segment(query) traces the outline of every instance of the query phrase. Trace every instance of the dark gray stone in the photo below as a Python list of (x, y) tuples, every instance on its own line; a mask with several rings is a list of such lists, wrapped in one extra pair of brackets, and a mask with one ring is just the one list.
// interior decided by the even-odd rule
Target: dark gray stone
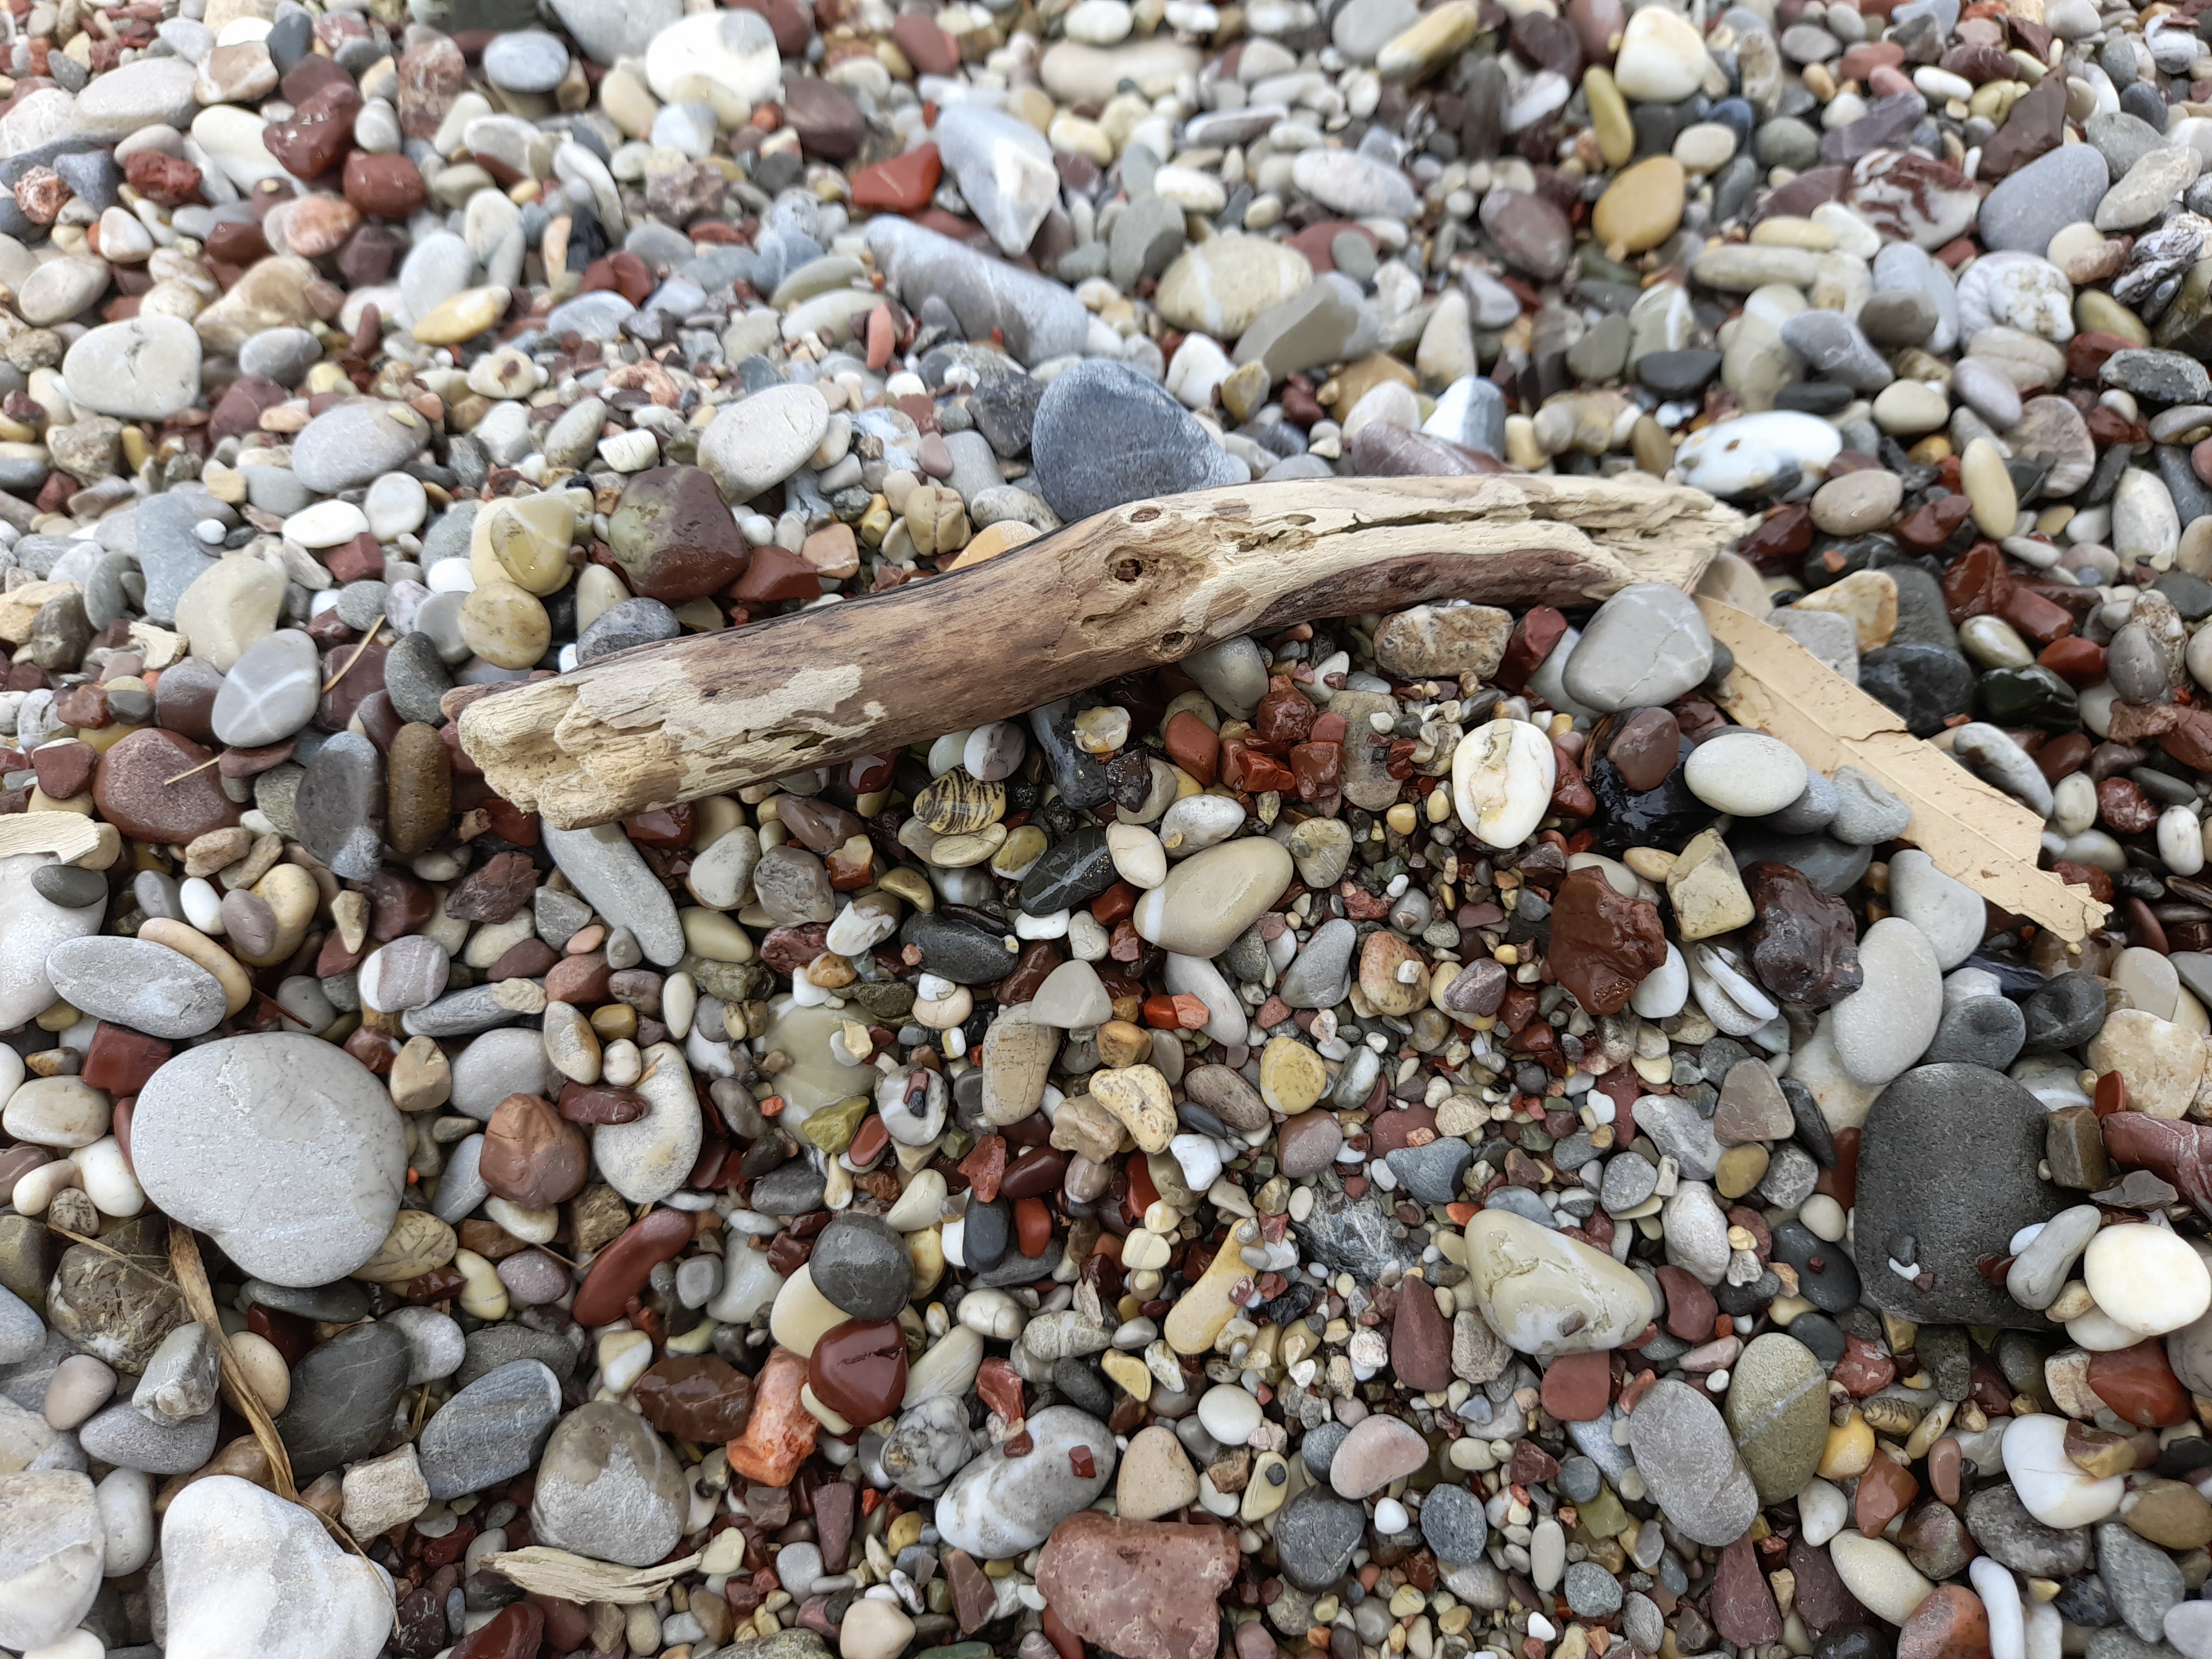
[(1442, 1138), (1420, 1146), (1399, 1148), (1386, 1154), (1385, 1162), (1402, 1187), (1416, 1201), (1426, 1205), (1448, 1205), (1458, 1196), (1461, 1178), (1474, 1159), (1474, 1149), (1464, 1139)]
[(588, 626), (576, 641), (576, 660), (580, 665), (631, 647), (676, 638), (682, 630), (672, 609), (659, 600), (646, 598), (633, 598), (611, 606)]
[[(1893, 1082), (1874, 1103), (1863, 1127), (1854, 1245), (1865, 1297), (1875, 1307), (1917, 1322), (2043, 1329), (2047, 1322), (1984, 1278), (1975, 1264), (1984, 1255), (2002, 1255), (2021, 1226), (2047, 1219), (2064, 1203), (2064, 1195), (2035, 1174), (2044, 1153), (2046, 1109), (2025, 1087), (1999, 1073), (1966, 1064), (1916, 1066)], [(1924, 1290), (1888, 1265), (1897, 1251), (1923, 1276)]]
[(817, 1237), (808, 1264), (814, 1287), (849, 1316), (883, 1321), (893, 1318), (908, 1304), (913, 1284), (913, 1267), (902, 1237), (878, 1218), (848, 1212), (836, 1217)]
[(1956, 1062), (2002, 1070), (2017, 1057), (2026, 1041), (2027, 1024), (2020, 1007), (2000, 995), (1966, 999), (1946, 1012), (1923, 1061), (1927, 1064)]
[[(2076, 1048), (2096, 1036), (2106, 1018), (2107, 1002), (2102, 982), (2094, 975), (2075, 970), (2057, 975), (2029, 994), (2021, 1002), (2027, 1043), (2036, 1048)], [(2197, 989), (2191, 978), (2192, 971), (2200, 975), (2207, 991), (2212, 991), (2212, 957), (2185, 952), (2169, 957), (2185, 983)]]
[(433, 1499), (443, 1501), (480, 1490), (531, 1468), (562, 1412), (561, 1381), (538, 1359), (525, 1358), (502, 1364), (460, 1389), (426, 1425), (417, 1442), (421, 1468)]
[(1367, 1518), (1361, 1506), (1339, 1497), (1325, 1486), (1316, 1486), (1291, 1498), (1276, 1516), (1273, 1531), (1283, 1576), (1301, 1589), (1320, 1591), (1342, 1578), (1364, 1535)]
[(405, 1334), (395, 1326), (371, 1322), (347, 1329), (309, 1352), (293, 1370), (289, 1403), (275, 1425), (288, 1449), (296, 1478), (305, 1481), (376, 1451), (391, 1431), (392, 1413), (407, 1384), (412, 1352)]
[(1221, 450), (1200, 422), (1158, 385), (1127, 365), (1088, 358), (1061, 373), (1045, 392), (1036, 408), (1031, 435), (1031, 457), (1046, 500), (1064, 521), (1073, 521), (1133, 501), (1247, 482), (1249, 470)]
[(1464, 1486), (1440, 1483), (1430, 1490), (1423, 1503), (1419, 1516), (1422, 1535), (1440, 1562), (1458, 1564), (1480, 1559), (1486, 1540), (1487, 1525), (1483, 1503)]

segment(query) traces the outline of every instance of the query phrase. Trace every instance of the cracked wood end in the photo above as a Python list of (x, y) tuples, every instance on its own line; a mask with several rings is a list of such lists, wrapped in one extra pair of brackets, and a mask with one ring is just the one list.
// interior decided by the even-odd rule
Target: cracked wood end
[(586, 827), (998, 720), (1247, 633), (1440, 599), (1586, 607), (1636, 580), (1693, 587), (1713, 556), (1743, 530), (1742, 517), (1700, 492), (1635, 475), (1613, 477), (1498, 476), (1310, 480), (1208, 491), (1130, 504), (1082, 521), (976, 567), (895, 590), (619, 653), (557, 678), (528, 683), (473, 702), (459, 721), (464, 748), (499, 794), (560, 828)]

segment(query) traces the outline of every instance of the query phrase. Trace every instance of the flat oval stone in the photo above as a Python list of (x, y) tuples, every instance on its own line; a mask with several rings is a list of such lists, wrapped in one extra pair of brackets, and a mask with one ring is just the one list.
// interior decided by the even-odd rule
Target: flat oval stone
[(618, 824), (580, 830), (561, 830), (548, 824), (542, 832), (548, 850), (581, 896), (611, 924), (629, 927), (650, 962), (672, 968), (683, 959), (686, 947), (673, 901)]
[(416, 1443), (421, 1468), (431, 1498), (442, 1501), (481, 1490), (526, 1471), (535, 1463), (561, 1412), (560, 1380), (540, 1361), (524, 1358), (497, 1367), (457, 1392), (426, 1424)]
[(170, 1040), (198, 1036), (220, 1024), (225, 1014), (225, 991), (213, 974), (179, 952), (150, 941), (109, 936), (94, 936), (62, 941), (47, 952), (46, 971), (57, 993), (84, 1014)]
[(1763, 1504), (1778, 1503), (1796, 1496), (1814, 1477), (1827, 1443), (1826, 1373), (1806, 1346), (1784, 1334), (1770, 1332), (1755, 1338), (1743, 1351), (1733, 1370), (1723, 1415)]
[(391, 1415), (406, 1386), (413, 1353), (404, 1332), (394, 1326), (374, 1321), (350, 1328), (310, 1352), (293, 1370), (289, 1401), (276, 1425), (295, 1466), (307, 1480), (374, 1452), (388, 1431)]
[(131, 1121), (131, 1146), (136, 1175), (149, 1197), (167, 1215), (210, 1236), (242, 1270), (276, 1285), (301, 1286), (326, 1285), (368, 1261), (387, 1237), (405, 1186), (406, 1144), (389, 1095), (373, 1073), (343, 1049), (298, 1033), (264, 1033), (227, 1038), (188, 1050), (167, 1061), (141, 1089)]
[(1565, 665), (1565, 690), (1577, 702), (1601, 712), (1668, 702), (1702, 683), (1713, 666), (1713, 641), (1696, 604), (1678, 588), (1661, 583), (1635, 583), (1623, 588), (1595, 612)]
[(1204, 850), (1173, 867), (1164, 883), (1140, 897), (1132, 919), (1139, 934), (1175, 954), (1208, 958), (1218, 956), (1274, 903), (1294, 876), (1290, 852), (1271, 839), (1248, 836)]
[(93, 794), (100, 815), (129, 839), (165, 845), (183, 845), (211, 830), (235, 824), (241, 810), (224, 794), (215, 769), (208, 764), (215, 757), (199, 744), (166, 729), (148, 727), (126, 735), (103, 753), (94, 775)]
[(190, 323), (179, 316), (149, 313), (90, 329), (70, 346), (61, 364), (70, 401), (84, 410), (127, 420), (165, 420), (190, 406), (200, 393), (201, 341)]
[(1638, 1403), (1630, 1420), (1630, 1446), (1653, 1498), (1677, 1528), (1695, 1540), (1717, 1547), (1741, 1536), (1759, 1511), (1759, 1498), (1718, 1409), (1704, 1392), (1669, 1377), (1655, 1385)]
[[(1071, 1406), (1050, 1406), (1027, 1419), (1033, 1448), (1024, 1457), (1011, 1458), (995, 1445), (962, 1468), (936, 1502), (937, 1525), (946, 1543), (980, 1559), (999, 1559), (1039, 1547), (1062, 1519), (1094, 1502), (1111, 1481), (1117, 1460), (1113, 1437), (1102, 1423)], [(1088, 1476), (1076, 1474), (1068, 1453), (1078, 1447), (1088, 1451), (1094, 1473)]]
[(210, 719), (214, 735), (228, 745), (255, 748), (276, 742), (301, 730), (313, 719), (320, 696), (320, 658), (314, 641), (303, 631), (289, 629), (276, 631), (250, 646), (232, 669), (216, 695)]
[(326, 495), (370, 483), (381, 474), (397, 469), (420, 452), (430, 439), (430, 428), (423, 417), (407, 404), (367, 398), (342, 402), (314, 417), (292, 441), (292, 471), (307, 488)]

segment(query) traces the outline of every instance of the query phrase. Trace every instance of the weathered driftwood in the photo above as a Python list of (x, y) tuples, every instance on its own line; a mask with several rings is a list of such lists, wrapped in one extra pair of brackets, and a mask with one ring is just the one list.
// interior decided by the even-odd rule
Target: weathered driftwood
[(520, 1550), (490, 1554), (482, 1564), (511, 1580), (526, 1592), (578, 1604), (602, 1601), (630, 1606), (654, 1600), (665, 1592), (668, 1584), (697, 1566), (702, 1558), (696, 1553), (678, 1560), (635, 1570), (586, 1558), (554, 1547), (533, 1545)]
[(617, 654), (568, 674), (477, 701), (460, 717), (461, 742), (499, 794), (564, 828), (601, 823), (1013, 715), (1126, 673), (1171, 661), (1244, 633), (1444, 598), (1586, 606), (1638, 580), (1692, 586), (1712, 556), (1741, 531), (1741, 517), (1700, 492), (1648, 479), (1498, 476), (1304, 481), (1210, 491), (1132, 504), (1082, 521), (984, 564), (899, 590)]

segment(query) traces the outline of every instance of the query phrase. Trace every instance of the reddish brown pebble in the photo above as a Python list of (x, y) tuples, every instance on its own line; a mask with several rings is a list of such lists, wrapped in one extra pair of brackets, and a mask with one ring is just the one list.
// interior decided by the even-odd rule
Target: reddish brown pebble
[(1546, 1413), (1562, 1422), (1593, 1421), (1604, 1415), (1611, 1394), (1611, 1355), (1604, 1351), (1559, 1356), (1552, 1361), (1543, 1375), (1540, 1401)]
[(1638, 710), (1614, 731), (1606, 749), (1606, 757), (1631, 789), (1640, 793), (1656, 788), (1672, 773), (1679, 759), (1680, 731), (1674, 716), (1666, 709), (1655, 708)]
[(2161, 1342), (2153, 1340), (2116, 1351), (2092, 1354), (2087, 1376), (2090, 1389), (2124, 1420), (2144, 1428), (2171, 1428), (2191, 1420), (2190, 1396), (2167, 1364)]
[(622, 1316), (629, 1298), (642, 1288), (654, 1265), (674, 1258), (693, 1237), (692, 1218), (687, 1212), (659, 1208), (631, 1225), (604, 1249), (592, 1265), (576, 1297), (573, 1312), (577, 1323), (587, 1326), (605, 1324)]
[(181, 846), (204, 834), (237, 823), (241, 809), (224, 794), (210, 750), (171, 732), (155, 727), (133, 732), (106, 751), (97, 766), (94, 784), (94, 800), (100, 815), (131, 840)]
[(1235, 1532), (1218, 1525), (1131, 1521), (1085, 1509), (1061, 1522), (1047, 1541), (1038, 1562), (1036, 1583), (1059, 1620), (1079, 1640), (1131, 1659), (1212, 1659), (1218, 1644), (1218, 1599), (1231, 1580), (1240, 1559)]
[(1665, 963), (1668, 948), (1656, 905), (1620, 894), (1601, 868), (1588, 867), (1571, 872), (1559, 885), (1553, 903), (1549, 962), (1559, 983), (1574, 994), (1586, 1010), (1595, 1015), (1612, 1015), (1625, 1008), (1638, 984)]
[(527, 1208), (542, 1208), (565, 1201), (581, 1189), (589, 1173), (590, 1152), (585, 1136), (573, 1121), (565, 1121), (549, 1101), (533, 1094), (508, 1095), (496, 1108), (484, 1132), (477, 1172), (495, 1195)]
[(1978, 1594), (1959, 1584), (1938, 1585), (1917, 1607), (1897, 1634), (1896, 1659), (1986, 1659), (1990, 1651), (1990, 1632), (1986, 1609)]
[(730, 1440), (742, 1432), (750, 1414), (753, 1381), (722, 1359), (709, 1356), (669, 1356), (649, 1368), (632, 1388), (642, 1415), (658, 1430), (693, 1443), (708, 1444)]
[(832, 1328), (817, 1340), (807, 1364), (808, 1382), (817, 1401), (855, 1426), (871, 1425), (894, 1413), (907, 1388), (908, 1364), (904, 1334), (896, 1321), (849, 1320)]

